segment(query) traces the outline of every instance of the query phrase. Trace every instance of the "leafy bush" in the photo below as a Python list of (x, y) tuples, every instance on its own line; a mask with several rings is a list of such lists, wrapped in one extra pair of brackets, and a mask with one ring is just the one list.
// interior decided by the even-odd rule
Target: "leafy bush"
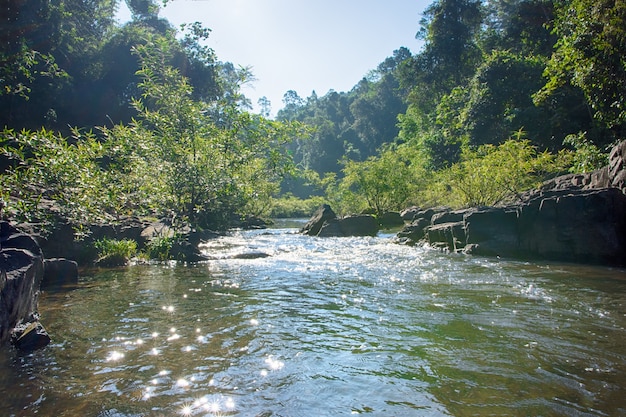
[(593, 143), (588, 139), (585, 131), (578, 134), (568, 135), (565, 139), (564, 144), (572, 146), (575, 150), (572, 156), (573, 157), (572, 166), (570, 171), (574, 173), (585, 173), (593, 171), (602, 167), (608, 164), (608, 154), (603, 152)]
[(540, 152), (526, 140), (517, 140), (511, 139), (498, 146), (492, 145), (483, 145), (474, 150), (465, 149), (462, 154), (461, 161), (447, 169), (438, 172), (436, 175), (437, 181), (432, 182), (431, 187), (437, 187), (440, 193), (445, 189), (445, 197), (440, 199), (446, 205), (454, 207), (493, 206), (516, 198), (522, 193), (538, 185), (550, 176), (566, 171), (568, 160), (565, 154), (554, 155), (548, 152)]
[(98, 256), (100, 259), (116, 257), (126, 259), (132, 258), (137, 252), (137, 244), (134, 240), (126, 239), (119, 240), (115, 239), (106, 239), (97, 240), (94, 245), (98, 251)]
[(155, 237), (147, 244), (145, 249), (144, 254), (146, 258), (155, 260), (164, 261), (171, 259), (171, 251), (176, 241), (176, 237)]
[(273, 218), (302, 218), (311, 216), (315, 211), (318, 208), (326, 202), (325, 198), (320, 196), (316, 196), (305, 199), (301, 199), (292, 195), (287, 195), (280, 198), (277, 198), (273, 200), (270, 216)]

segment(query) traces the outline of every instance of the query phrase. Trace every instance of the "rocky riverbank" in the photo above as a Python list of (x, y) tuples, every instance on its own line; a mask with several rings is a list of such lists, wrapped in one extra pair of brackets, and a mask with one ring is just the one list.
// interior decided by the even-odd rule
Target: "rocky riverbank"
[(544, 183), (542, 187), (522, 195), (519, 202), (500, 207), (487, 207), (462, 210), (434, 209), (409, 211), (410, 223), (397, 235), (396, 242), (412, 245), (422, 242), (447, 251), (489, 256), (498, 256), (530, 260), (537, 259), (617, 266), (626, 266), (626, 140), (611, 150), (608, 166), (588, 174), (577, 174), (561, 176)]

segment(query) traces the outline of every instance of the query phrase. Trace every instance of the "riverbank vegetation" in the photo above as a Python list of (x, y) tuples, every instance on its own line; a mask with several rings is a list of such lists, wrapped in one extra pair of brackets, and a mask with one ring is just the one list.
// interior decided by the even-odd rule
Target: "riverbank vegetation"
[[(609, 147), (624, 138), (626, 62), (620, 50), (626, 42), (626, 6), (610, 1), (572, 0), (565, 1), (533, 0), (498, 1), (438, 0), (425, 10), (418, 34), (424, 41), (424, 48), (416, 55), (401, 47), (347, 93), (331, 92), (320, 98), (315, 93), (304, 99), (291, 92), (285, 95), (285, 107), (278, 114), (278, 120), (298, 120), (315, 127), (311, 141), (291, 143), (297, 163), (318, 173), (328, 197), (338, 212), (399, 210), (409, 205), (465, 207), (506, 202), (550, 177), (567, 172), (589, 172), (606, 164)], [(290, 188), (297, 196), (300, 189)]]
[(152, 0), (128, 1), (134, 20), (119, 27), (113, 20), (118, 1), (100, 2), (30, 0), (26, 3), (14, 1), (4, 12), (8, 23), (0, 48), (1, 195), (7, 206), (3, 214), (22, 222), (52, 223), (60, 219), (70, 222), (78, 232), (91, 223), (116, 223), (130, 216), (169, 217), (173, 222), (203, 229), (227, 229), (238, 216), (307, 216), (324, 201), (340, 213), (397, 211), (410, 205), (462, 207), (505, 203), (550, 177), (570, 171), (591, 171), (605, 164), (607, 148), (624, 137), (625, 121), (626, 62), (622, 52), (626, 41), (626, 6), (607, 0), (517, 0), (492, 2), (473, 0), (434, 0), (415, 29), (425, 45), (415, 54), (401, 46), (350, 90), (301, 98), (296, 91), (287, 91), (275, 121), (253, 113), (240, 87), (253, 78), (250, 69), (219, 61), (210, 47), (210, 30), (192, 23), (177, 30), (158, 15), (160, 9)]

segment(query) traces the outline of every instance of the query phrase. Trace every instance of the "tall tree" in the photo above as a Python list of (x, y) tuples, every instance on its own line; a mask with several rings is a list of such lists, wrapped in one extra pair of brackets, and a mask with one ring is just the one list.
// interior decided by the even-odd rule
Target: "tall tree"
[(431, 103), (436, 102), (453, 88), (465, 82), (473, 73), (481, 58), (481, 53), (476, 41), (476, 36), (480, 29), (483, 17), (479, 0), (437, 0), (426, 9), (423, 18), (420, 23), (421, 28), (416, 37), (425, 40), (425, 47), (422, 53), (416, 57), (417, 83), (422, 90), (416, 93), (423, 99), (427, 100)]
[(573, 0), (558, 4), (555, 32), (559, 37), (555, 53), (550, 61), (546, 71), (548, 82), (537, 96), (538, 101), (546, 100), (558, 93), (561, 88), (570, 84), (582, 90), (592, 109), (595, 118), (605, 126), (613, 131), (613, 138), (623, 136), (626, 120), (626, 100), (624, 94), (626, 90), (626, 58), (624, 54), (626, 43), (626, 5), (625, 1), (605, 0)]

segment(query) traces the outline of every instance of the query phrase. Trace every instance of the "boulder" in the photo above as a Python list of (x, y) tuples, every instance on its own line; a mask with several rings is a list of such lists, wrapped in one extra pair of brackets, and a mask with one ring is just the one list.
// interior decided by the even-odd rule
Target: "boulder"
[(386, 228), (396, 228), (404, 225), (405, 222), (402, 216), (399, 212), (386, 212), (378, 215), (378, 220), (381, 227)]
[(317, 236), (323, 226), (324, 222), (338, 218), (329, 205), (324, 204), (316, 211), (308, 222), (300, 229), (300, 233), (302, 233), (311, 236)]
[(461, 249), (466, 253), (470, 253), (483, 256), (501, 256), (518, 257), (522, 256), (519, 246), (519, 231), (518, 214), (517, 210), (502, 208), (495, 208), (491, 207), (474, 210), (468, 210), (464, 216), (464, 221), (466, 234), (465, 247)]
[(0, 344), (5, 343), (10, 339), (12, 333), (18, 324), (27, 321), (36, 314), (40, 284), (43, 276), (43, 255), (35, 240), (29, 236), (22, 233), (5, 221), (0, 221), (0, 298), (2, 302), (0, 306)]
[(410, 222), (413, 221), (416, 215), (420, 210), (418, 206), (412, 206), (400, 212), (400, 215), (404, 221)]
[(33, 315), (25, 321), (21, 322), (15, 327), (11, 337), (12, 344), (18, 349), (23, 352), (31, 352), (35, 350), (40, 349), (48, 345), (51, 341), (50, 337), (46, 330), (38, 320), (38, 316)]
[(461, 250), (465, 245), (465, 226), (464, 222), (460, 221), (456, 222), (441, 223), (429, 226), (426, 230), (426, 235), (430, 244), (435, 247), (455, 252)]
[(379, 230), (379, 224), (376, 218), (371, 215), (357, 215), (353, 216), (349, 216), (341, 219), (332, 219), (324, 223), (316, 236), (323, 237), (338, 237), (361, 236), (375, 236)]
[(44, 259), (44, 270), (43, 277), (40, 288), (43, 290), (48, 290), (61, 288), (67, 286), (77, 285), (79, 276), (78, 267), (77, 262), (63, 258)]
[(422, 217), (419, 217), (410, 224), (404, 227), (396, 236), (395, 241), (398, 243), (407, 244), (405, 245), (414, 246), (425, 238), (425, 229), (430, 225), (430, 221), (429, 221)]
[(622, 266), (626, 265), (626, 195), (616, 188), (605, 188), (607, 189), (566, 191), (531, 200), (521, 207), (518, 222), (520, 251), (540, 258), (576, 262)]
[(462, 210), (450, 211), (445, 210), (445, 211), (436, 212), (432, 215), (431, 220), (431, 224), (434, 225), (446, 223), (454, 223), (463, 221), (463, 217), (466, 211)]

